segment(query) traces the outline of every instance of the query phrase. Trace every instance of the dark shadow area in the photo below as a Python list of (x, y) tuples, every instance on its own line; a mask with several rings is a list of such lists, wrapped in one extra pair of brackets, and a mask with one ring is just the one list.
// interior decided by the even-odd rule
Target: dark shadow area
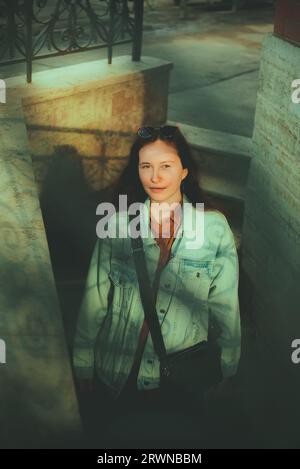
[(80, 156), (73, 146), (66, 145), (57, 147), (55, 152), (50, 160), (48, 171), (44, 182), (40, 200), (55, 280), (62, 312), (68, 346), (71, 347), (79, 308), (83, 294), (86, 277), (93, 248), (96, 241), (96, 208), (99, 203), (109, 197), (109, 190), (95, 192), (90, 190), (85, 179)]
[(86, 447), (93, 448), (120, 449), (127, 448), (168, 449), (235, 448), (260, 448), (264, 445), (249, 421), (243, 402), (243, 392), (238, 375), (222, 395), (211, 394), (202, 401), (200, 395), (197, 401), (193, 395), (188, 396), (174, 390), (173, 395), (168, 395), (158, 392), (149, 396), (134, 394), (115, 400), (109, 395), (104, 385), (98, 382), (94, 393), (85, 396), (79, 394), (81, 406), (82, 419), (86, 437), (85, 442)]

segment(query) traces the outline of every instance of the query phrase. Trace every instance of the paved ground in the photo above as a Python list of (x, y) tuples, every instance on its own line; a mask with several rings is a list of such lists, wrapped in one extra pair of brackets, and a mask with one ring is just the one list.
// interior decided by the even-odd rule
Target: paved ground
[[(200, 4), (189, 7), (189, 19), (183, 20), (177, 7), (171, 7), (169, 3), (160, 8), (160, 14), (155, 10), (145, 15), (146, 28), (149, 22), (156, 25), (155, 35), (150, 38), (149, 32), (145, 37), (143, 52), (150, 55), (155, 55), (173, 62), (174, 66), (170, 89), (168, 118), (172, 120), (211, 129), (248, 136), (252, 136), (258, 79), (258, 74), (261, 42), (265, 34), (272, 31), (273, 16), (274, 12), (272, 8), (243, 9), (236, 13), (230, 11), (214, 10), (208, 11)], [(164, 41), (158, 38), (164, 33)]]
[[(189, 6), (188, 19), (182, 19), (182, 11), (170, 0), (150, 0), (149, 5), (145, 4), (143, 55), (149, 55), (174, 62), (170, 86), (168, 119), (210, 129), (248, 136), (252, 136), (258, 79), (258, 73), (261, 42), (266, 33), (271, 32), (274, 12), (271, 6), (242, 9), (236, 13), (226, 10), (208, 9), (200, 2)], [(34, 62), (34, 70), (38, 71), (106, 57), (106, 49), (92, 51), (48, 59), (44, 59)], [(10, 76), (24, 74), (25, 64), (19, 64), (0, 68), (0, 76), (4, 78)], [(132, 46), (128, 44), (114, 47), (114, 56), (129, 54)]]

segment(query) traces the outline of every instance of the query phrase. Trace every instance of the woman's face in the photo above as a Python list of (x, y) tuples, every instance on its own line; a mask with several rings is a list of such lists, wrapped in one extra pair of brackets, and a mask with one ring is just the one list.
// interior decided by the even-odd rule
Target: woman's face
[(188, 175), (188, 168), (183, 169), (181, 161), (176, 149), (172, 145), (158, 139), (155, 141), (147, 144), (140, 149), (139, 154), (139, 176), (144, 189), (149, 196), (151, 201), (159, 203), (166, 202), (170, 204), (181, 201), (181, 195), (180, 186), (183, 179)]

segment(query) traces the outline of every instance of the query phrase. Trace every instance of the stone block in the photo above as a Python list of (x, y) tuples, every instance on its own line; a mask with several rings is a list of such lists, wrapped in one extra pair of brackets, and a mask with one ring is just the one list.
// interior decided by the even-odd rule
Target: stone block
[(300, 222), (299, 218), (300, 204), (300, 198), (296, 197), (290, 190), (288, 185), (280, 182), (280, 172), (274, 177), (260, 161), (255, 159), (252, 162), (250, 170), (247, 189), (246, 204), (248, 207), (252, 202), (253, 197), (257, 203), (258, 199), (261, 207), (268, 212), (273, 213), (275, 217), (284, 223), (297, 233), (300, 233)]

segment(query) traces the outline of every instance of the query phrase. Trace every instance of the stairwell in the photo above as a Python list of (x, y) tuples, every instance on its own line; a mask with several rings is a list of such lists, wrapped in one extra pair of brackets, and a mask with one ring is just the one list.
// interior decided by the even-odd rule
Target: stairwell
[(203, 190), (210, 198), (216, 207), (220, 210), (227, 216), (235, 237), (236, 244), (238, 252), (240, 253), (245, 196), (248, 174), (251, 160), (252, 142), (250, 138), (207, 129), (200, 128), (185, 124), (168, 121), (167, 125), (178, 125), (186, 138), (192, 149), (193, 155), (199, 170), (199, 181)]

